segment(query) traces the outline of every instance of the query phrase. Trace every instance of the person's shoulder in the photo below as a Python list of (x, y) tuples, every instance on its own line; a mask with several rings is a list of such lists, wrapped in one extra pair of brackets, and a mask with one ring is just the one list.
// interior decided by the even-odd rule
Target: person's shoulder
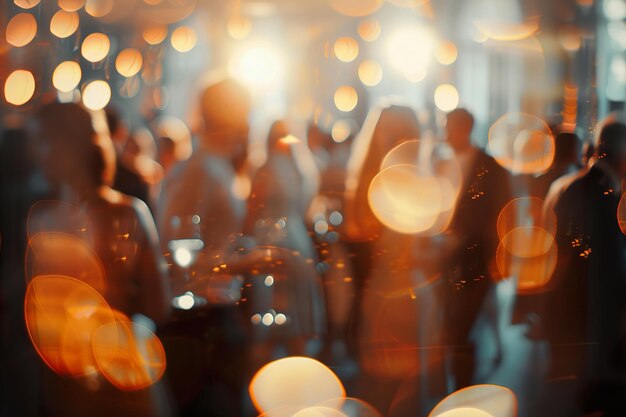
[(146, 203), (140, 199), (126, 194), (110, 188), (101, 192), (101, 197), (108, 207), (113, 210), (133, 212), (139, 217), (143, 217), (150, 214), (150, 211)]

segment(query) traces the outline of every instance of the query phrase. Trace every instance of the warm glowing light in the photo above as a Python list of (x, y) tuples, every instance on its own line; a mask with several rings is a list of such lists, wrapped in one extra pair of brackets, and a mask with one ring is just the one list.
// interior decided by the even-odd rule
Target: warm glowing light
[(188, 267), (192, 263), (193, 259), (192, 253), (188, 248), (180, 247), (173, 251), (173, 259), (176, 263), (178, 265), (184, 268)]
[(154, 25), (146, 28), (142, 31), (142, 37), (148, 44), (153, 45), (157, 45), (161, 43), (167, 37), (168, 31), (168, 27), (165, 25)]
[(98, 62), (102, 60), (106, 57), (109, 52), (110, 48), (110, 42), (108, 36), (102, 33), (92, 33), (86, 37), (83, 41), (81, 48), (81, 53), (83, 57), (87, 60), (91, 62)]
[(336, 107), (341, 111), (345, 112), (349, 112), (353, 110), (356, 106), (358, 102), (358, 95), (356, 91), (353, 87), (349, 86), (341, 86), (335, 91), (334, 98), (334, 102)]
[(345, 391), (340, 381), (334, 373), (323, 364), (313, 359), (304, 357), (288, 357), (267, 364), (256, 373), (249, 386), (249, 391), (254, 404), (259, 412), (267, 412), (283, 406), (294, 406), (294, 412), (331, 400), (337, 400), (332, 404), (324, 404), (335, 409), (341, 405), (342, 400), (345, 396)]
[(450, 193), (454, 194), (453, 187), (448, 181), (424, 174), (414, 165), (394, 165), (379, 172), (371, 182), (368, 192), (368, 201), (372, 211), (379, 221), (389, 228), (399, 233), (412, 234), (426, 231), (435, 225), (445, 205), (446, 195)]
[(341, 143), (348, 139), (352, 131), (352, 127), (349, 121), (342, 119), (335, 122), (332, 126), (331, 135), (333, 139), (336, 143)]
[(408, 77), (412, 74), (424, 72), (427, 68), (431, 60), (434, 42), (434, 38), (431, 32), (419, 26), (414, 26), (401, 29), (391, 35), (387, 43), (387, 56), (391, 65)]
[(268, 287), (271, 287), (274, 283), (274, 278), (272, 275), (268, 275), (264, 280), (264, 285)]
[(90, 15), (97, 18), (106, 16), (113, 10), (114, 4), (114, 0), (87, 0), (85, 6), (85, 11)]
[(73, 12), (67, 12), (63, 10), (59, 10), (52, 16), (50, 24), (50, 30), (52, 34), (60, 38), (65, 38), (70, 36), (75, 33), (78, 28), (79, 24), (79, 17), (77, 13)]
[(274, 316), (270, 313), (269, 312), (264, 314), (261, 321), (263, 325), (268, 326), (272, 325), (274, 321)]
[(350, 37), (343, 37), (336, 40), (333, 48), (335, 55), (340, 61), (345, 62), (352, 62), (358, 56), (359, 50), (359, 46), (356, 40)]
[(33, 40), (37, 31), (37, 23), (34, 16), (28, 13), (19, 13), (12, 18), (8, 23), (6, 27), (6, 39), (8, 43), (16, 47), (23, 47)]
[(130, 77), (138, 73), (142, 66), (143, 62), (142, 55), (140, 51), (134, 48), (126, 48), (119, 53), (116, 59), (115, 64), (117, 71), (122, 75), (126, 77)]
[(543, 200), (533, 197), (524, 197), (512, 200), (503, 208), (499, 214), (497, 221), (497, 230), (498, 236), (501, 240), (512, 230), (516, 228), (536, 226), (544, 229), (553, 236), (556, 234), (556, 216), (552, 210), (544, 210), (544, 204)]
[(301, 410), (292, 415), (292, 417), (345, 417), (347, 415), (334, 408), (322, 406), (315, 406), (313, 407), (309, 407)]
[(251, 33), (252, 25), (250, 19), (244, 16), (235, 16), (230, 19), (227, 24), (227, 30), (229, 35), (234, 39), (240, 40), (245, 38)]
[(58, 6), (62, 9), (68, 12), (73, 12), (77, 11), (85, 5), (85, 0), (58, 0)]
[[(499, 417), (515, 417), (517, 414), (517, 400), (515, 394), (508, 388), (496, 385), (483, 384), (468, 387), (455, 392), (445, 398), (429, 413), (429, 417), (437, 417), (454, 410), (463, 409), (478, 409), (487, 415), (475, 414), (476, 417), (496, 416)], [(455, 415), (460, 417), (473, 414), (445, 414), (447, 416)]]
[(624, 193), (621, 198), (618, 205), (617, 216), (618, 221), (620, 229), (621, 229), (622, 233), (626, 235), (626, 193)]
[(435, 51), (435, 57), (438, 62), (443, 65), (450, 65), (456, 61), (458, 53), (456, 46), (454, 43), (447, 41), (440, 43)]
[(122, 390), (130, 391), (145, 388), (157, 382), (162, 376), (166, 367), (166, 358), (164, 349), (159, 338), (147, 328), (136, 323), (125, 321), (118, 321), (102, 325), (93, 335), (93, 354), (102, 373), (113, 385)]
[(489, 135), (488, 150), (498, 163), (515, 174), (540, 174), (549, 168), (553, 162), (555, 150), (554, 139), (551, 131), (547, 124), (537, 117), (523, 113), (507, 113), (498, 119), (490, 128)]
[(437, 415), (436, 417), (496, 417), (480, 409), (463, 407), (461, 408), (456, 408)]
[(381, 31), (381, 27), (379, 22), (375, 19), (366, 19), (360, 23), (357, 30), (360, 37), (364, 40), (368, 42), (372, 42), (376, 40), (380, 35)]
[(558, 36), (559, 41), (564, 50), (571, 52), (574, 52), (580, 49), (582, 38), (580, 31), (580, 29), (574, 26), (564, 26), (559, 29)]
[(92, 248), (81, 239), (69, 234), (57, 232), (39, 232), (32, 236), (29, 241), (26, 260), (27, 274), (26, 278), (43, 275), (55, 275), (72, 277), (83, 282), (100, 293), (105, 293), (105, 272), (100, 260)]
[(510, 22), (497, 20), (493, 19), (489, 20), (478, 20), (473, 23), (485, 37), (488, 38), (500, 41), (514, 41), (528, 38), (534, 34), (539, 30), (539, 18), (532, 18), (525, 22)]
[(236, 52), (229, 63), (229, 69), (230, 75), (247, 85), (254, 88), (269, 87), (275, 86), (279, 84), (284, 76), (285, 72), (285, 63), (281, 54), (274, 48), (269, 45), (263, 44), (255, 44), (246, 46)]
[(553, 236), (543, 228), (534, 226), (520, 227), (511, 230), (501, 241), (502, 248), (515, 256), (523, 258), (530, 258), (539, 256), (545, 254), (552, 246), (554, 242)]
[(195, 303), (195, 299), (192, 293), (187, 293), (183, 295), (175, 298), (175, 300), (174, 305), (179, 308), (185, 310), (189, 310), (193, 307)]
[(276, 315), (275, 319), (275, 323), (280, 326), (281, 325), (285, 324), (287, 322), (287, 318), (285, 314), (281, 313), (280, 313)]
[(185, 26), (181, 26), (174, 30), (171, 37), (171, 43), (174, 49), (182, 53), (187, 52), (194, 48), (197, 43), (197, 37), (196, 33), (192, 28)]
[(64, 61), (55, 68), (52, 79), (54, 87), (61, 92), (69, 92), (76, 88), (80, 81), (82, 76), (82, 72), (79, 64), (74, 61)]
[(82, 99), (84, 105), (91, 110), (99, 110), (105, 107), (111, 99), (111, 90), (107, 82), (101, 80), (97, 80), (89, 83), (83, 90)]
[(381, 81), (383, 77), (383, 72), (382, 68), (378, 62), (371, 60), (367, 60), (362, 62), (359, 66), (358, 70), (358, 74), (359, 78), (364, 85), (369, 86), (373, 86), (378, 85)]
[(381, 0), (330, 0), (330, 4), (333, 9), (339, 13), (347, 16), (358, 17), (365, 16), (373, 13), (381, 7), (384, 2)]
[(23, 105), (31, 99), (35, 90), (35, 80), (32, 73), (30, 71), (22, 70), (16, 70), (7, 77), (4, 87), (4, 95), (7, 102), (14, 105)]
[(458, 92), (454, 86), (450, 84), (440, 84), (436, 89), (434, 95), (434, 101), (437, 108), (444, 112), (448, 112), (454, 109), (458, 106), (459, 100), (459, 96)]
[(58, 374), (70, 376), (80, 376), (94, 373), (98, 369), (91, 345), (94, 332), (102, 326), (114, 322), (114, 314), (100, 294), (84, 283), (73, 278), (52, 275), (33, 278), (27, 289), (24, 304), (26, 325), (32, 342), (43, 361)]
[(14, 0), (14, 4), (23, 9), (30, 9), (34, 7), (40, 3), (40, 0)]

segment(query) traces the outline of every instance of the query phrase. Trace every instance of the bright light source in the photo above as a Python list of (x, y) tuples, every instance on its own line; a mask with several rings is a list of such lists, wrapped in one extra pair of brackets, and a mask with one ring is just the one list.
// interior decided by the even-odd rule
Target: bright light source
[(256, 44), (242, 49), (235, 53), (231, 59), (229, 65), (229, 69), (230, 75), (249, 86), (255, 88), (277, 86), (285, 74), (285, 63), (283, 58), (277, 50), (268, 45), (262, 44)]
[(106, 81), (97, 80), (91, 82), (85, 86), (82, 96), (83, 104), (88, 108), (92, 110), (99, 110), (105, 107), (109, 103), (111, 96), (111, 91), (110, 87)]
[(422, 73), (428, 66), (432, 57), (434, 43), (434, 35), (429, 31), (420, 27), (406, 27), (397, 31), (390, 36), (387, 43), (387, 54), (389, 61), (393, 67), (400, 71), (406, 76), (417, 73)]
[(190, 250), (184, 247), (180, 247), (173, 251), (173, 259), (176, 263), (178, 265), (184, 268), (189, 266), (192, 262), (193, 258), (192, 254)]
[(458, 92), (454, 86), (450, 84), (440, 84), (436, 89), (434, 94), (434, 98), (435, 104), (441, 111), (448, 112), (454, 109), (458, 106), (459, 100), (459, 96)]
[(188, 292), (183, 295), (178, 297), (175, 297), (174, 303), (175, 307), (177, 307), (184, 310), (189, 310), (193, 307), (195, 303), (195, 300), (193, 294), (194, 293)]

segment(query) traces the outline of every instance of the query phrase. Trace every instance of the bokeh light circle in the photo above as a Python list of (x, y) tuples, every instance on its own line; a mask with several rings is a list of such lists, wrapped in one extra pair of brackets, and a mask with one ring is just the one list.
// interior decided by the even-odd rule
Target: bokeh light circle
[(266, 412), (286, 406), (294, 406), (303, 409), (314, 406), (326, 401), (336, 399), (336, 404), (325, 404), (333, 409), (339, 407), (345, 395), (344, 387), (338, 378), (328, 367), (316, 360), (305, 357), (287, 357), (267, 364), (256, 373), (249, 386), (249, 392), (255, 406), (259, 412)]
[(192, 28), (185, 26), (181, 26), (174, 30), (171, 37), (171, 44), (174, 49), (182, 53), (187, 52), (194, 48), (197, 42), (197, 37), (196, 33)]
[(458, 106), (459, 100), (459, 95), (457, 89), (453, 85), (449, 84), (440, 84), (436, 89), (434, 95), (434, 100), (435, 104), (439, 110), (446, 112), (453, 110)]
[(512, 230), (516, 228), (535, 226), (544, 228), (549, 233), (554, 236), (556, 233), (556, 216), (552, 210), (544, 210), (544, 200), (534, 197), (523, 197), (514, 199), (505, 205), (498, 215), (497, 224), (497, 231), (500, 241)]
[(353, 110), (357, 105), (358, 101), (358, 95), (356, 91), (353, 87), (349, 86), (341, 86), (335, 91), (334, 96), (334, 101), (335, 105), (340, 111), (345, 112), (349, 112)]
[(235, 16), (230, 19), (227, 24), (227, 31), (230, 36), (234, 39), (239, 40), (246, 38), (250, 33), (252, 29), (252, 25), (250, 20), (248, 17), (239, 15), (240, 16)]
[(357, 29), (359, 35), (364, 41), (371, 42), (377, 40), (380, 35), (381, 31), (381, 26), (378, 20), (371, 18), (362, 21), (359, 25)]
[(143, 39), (150, 45), (157, 45), (161, 43), (167, 37), (168, 31), (168, 27), (165, 25), (153, 25), (143, 29), (142, 34)]
[(14, 0), (14, 4), (23, 9), (30, 9), (34, 7), (40, 3), (40, 0)]
[(83, 40), (81, 48), (81, 55), (87, 60), (94, 63), (103, 60), (108, 55), (110, 48), (110, 41), (108, 36), (103, 33), (92, 33)]
[(16, 70), (7, 77), (4, 87), (4, 95), (7, 102), (17, 106), (27, 103), (33, 96), (35, 89), (35, 80), (33, 75), (30, 71), (24, 70)]
[(108, 15), (113, 9), (115, 0), (87, 0), (85, 6), (85, 12), (90, 15), (97, 18), (103, 17)]
[(383, 77), (383, 72), (382, 68), (379, 63), (373, 60), (365, 60), (359, 65), (358, 70), (358, 74), (359, 78), (364, 85), (369, 86), (374, 86), (378, 85), (381, 81)]
[(343, 62), (351, 62), (356, 59), (359, 53), (359, 47), (358, 42), (354, 39), (350, 37), (341, 37), (336, 40), (333, 47), (336, 58)]
[(64, 61), (55, 68), (52, 79), (54, 88), (62, 92), (70, 92), (78, 86), (82, 76), (82, 72), (79, 64), (74, 61)]
[(515, 174), (539, 174), (546, 171), (552, 164), (555, 153), (555, 147), (553, 135), (547, 124), (537, 117), (529, 114), (512, 112), (501, 116), (491, 127), (489, 131), (488, 151), (496, 160), (502, 166)]
[(37, 23), (35, 18), (32, 14), (26, 13), (20, 13), (11, 18), (6, 27), (6, 39), (8, 43), (16, 47), (22, 47), (30, 43), (34, 38), (37, 32)]
[(456, 60), (458, 55), (458, 51), (456, 45), (452, 42), (448, 41), (444, 41), (439, 44), (435, 50), (435, 58), (440, 64), (445, 65), (449, 65), (453, 64)]
[[(473, 385), (455, 392), (445, 398), (429, 413), (429, 417), (436, 417), (448, 412), (458, 409), (468, 408), (481, 410), (488, 415), (500, 417), (517, 417), (517, 400), (515, 394), (509, 389), (503, 386), (488, 384), (482, 384), (480, 385)], [(447, 416), (452, 416), (448, 413)]]
[(66, 11), (69, 12), (73, 12), (77, 11), (82, 8), (85, 4), (86, 0), (58, 0), (58, 5), (61, 9)]
[(384, 2), (383, 0), (330, 0), (331, 7), (337, 12), (344, 15), (354, 17), (360, 17), (372, 14), (382, 6)]
[(50, 23), (50, 29), (51, 33), (59, 38), (66, 38), (70, 36), (75, 33), (78, 28), (79, 24), (79, 15), (75, 12), (69, 12), (62, 10), (58, 10), (52, 17)]
[(91, 82), (85, 86), (82, 96), (83, 105), (92, 110), (99, 110), (105, 107), (109, 103), (111, 96), (111, 90), (109, 84), (106, 82), (101, 80), (97, 80)]
[(617, 218), (620, 229), (622, 233), (626, 235), (626, 193), (624, 193), (620, 199), (618, 206), (617, 214)]
[(141, 68), (143, 63), (143, 59), (142, 55), (140, 51), (134, 48), (126, 48), (119, 53), (116, 59), (115, 64), (116, 68), (119, 73), (125, 77), (130, 77), (138, 73)]

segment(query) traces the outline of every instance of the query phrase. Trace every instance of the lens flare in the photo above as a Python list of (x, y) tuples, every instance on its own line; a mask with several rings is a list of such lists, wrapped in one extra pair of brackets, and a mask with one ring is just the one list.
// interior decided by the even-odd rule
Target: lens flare
[(26, 325), (32, 342), (43, 361), (58, 374), (69, 376), (80, 376), (95, 373), (98, 369), (91, 346), (93, 333), (102, 326), (114, 322), (114, 314), (100, 294), (87, 284), (69, 277), (51, 275), (35, 277), (28, 286), (25, 298), (25, 313)]
[(258, 43), (244, 46), (234, 54), (229, 63), (229, 71), (230, 75), (252, 88), (258, 89), (274, 87), (280, 84), (285, 74), (285, 62), (283, 57), (277, 49), (268, 44), (262, 43)]
[(515, 174), (539, 174), (547, 170), (553, 162), (555, 151), (554, 139), (551, 131), (547, 124), (537, 117), (529, 114), (521, 113), (507, 113), (498, 119), (490, 128), (489, 133), (488, 150), (500, 165)]
[(33, 75), (30, 71), (22, 70), (16, 70), (7, 77), (4, 87), (4, 95), (7, 102), (17, 106), (27, 103), (33, 96), (35, 89), (35, 80)]
[(432, 54), (434, 45), (434, 35), (428, 30), (419, 26), (413, 26), (400, 29), (391, 35), (387, 42), (387, 57), (391, 65), (403, 74), (408, 78), (415, 79), (415, 74), (420, 74), (425, 73), (432, 58)]
[(332, 404), (325, 404), (331, 408), (337, 408), (341, 406), (345, 393), (343, 386), (335, 374), (327, 367), (314, 359), (303, 357), (289, 357), (268, 363), (256, 373), (249, 386), (249, 392), (255, 406), (259, 412), (267, 412), (286, 406), (291, 406), (295, 408), (294, 412), (311, 407), (329, 400), (337, 400)]
[(82, 72), (79, 64), (74, 61), (64, 61), (55, 68), (52, 79), (54, 88), (62, 92), (69, 92), (75, 89), (78, 85), (82, 76)]
[(58, 10), (52, 17), (50, 23), (50, 30), (52, 34), (61, 39), (66, 38), (70, 36), (75, 33), (78, 28), (80, 20), (78, 14), (75, 12), (67, 12), (63, 10)]
[(6, 27), (6, 39), (8, 43), (16, 47), (22, 47), (30, 43), (34, 38), (37, 32), (37, 23), (34, 16), (28, 13), (19, 13), (12, 18), (8, 23)]
[(110, 48), (110, 41), (108, 35), (101, 33), (93, 33), (84, 38), (81, 48), (81, 55), (87, 60), (94, 63), (103, 60), (108, 55)]
[[(467, 387), (455, 392), (445, 398), (429, 413), (429, 417), (435, 417), (460, 409), (479, 410), (486, 414), (475, 414), (476, 417), (492, 416), (503, 417), (516, 417), (517, 413), (517, 400), (515, 394), (508, 388), (496, 385), (484, 384)], [(451, 416), (455, 415), (460, 417), (473, 414), (464, 414), (445, 414), (447, 416)]]
[(93, 335), (92, 344), (95, 359), (101, 372), (113, 385), (122, 390), (131, 391), (145, 388), (160, 380), (166, 368), (166, 358), (164, 349), (161, 342), (157, 336), (144, 326), (128, 321), (116, 321), (104, 325), (97, 329)]

